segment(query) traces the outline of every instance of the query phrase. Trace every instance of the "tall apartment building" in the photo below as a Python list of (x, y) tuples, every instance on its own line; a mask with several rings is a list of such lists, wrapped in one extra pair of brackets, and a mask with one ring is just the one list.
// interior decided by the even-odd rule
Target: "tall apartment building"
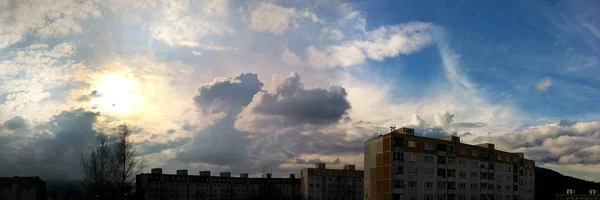
[(211, 176), (210, 171), (200, 171), (199, 175), (188, 175), (187, 170), (177, 170), (177, 174), (162, 174), (162, 169), (156, 168), (151, 170), (151, 174), (139, 174), (136, 178), (136, 194), (139, 199), (150, 200), (261, 200), (265, 199), (282, 200), (297, 200), (301, 199), (300, 190), (300, 179), (295, 178), (295, 174), (291, 174), (289, 178), (273, 178), (270, 173), (263, 178), (251, 178), (246, 174), (242, 174), (238, 177), (232, 177), (230, 172), (221, 172), (219, 176)]
[(43, 180), (36, 176), (37, 177), (0, 177), (0, 200), (46, 200), (46, 184)]
[(359, 170), (356, 170), (354, 165), (348, 165), (344, 166), (344, 169), (326, 169), (326, 163), (318, 163), (315, 168), (306, 168), (301, 171), (301, 192), (304, 200), (363, 200), (363, 171)]
[(449, 136), (443, 139), (438, 139), (416, 136), (413, 129), (407, 128), (401, 128), (365, 142), (364, 151), (365, 179), (364, 200), (534, 200), (535, 176), (535, 161), (525, 159), (523, 153), (513, 153), (496, 150), (493, 144), (487, 144), (472, 145), (461, 143), (458, 136)]
[(594, 189), (589, 190), (589, 193), (587, 194), (582, 194), (584, 193), (577, 194), (575, 190), (571, 189), (568, 189), (566, 193), (567, 194), (557, 194), (556, 196), (556, 200), (600, 200), (600, 194), (598, 194), (598, 190)]

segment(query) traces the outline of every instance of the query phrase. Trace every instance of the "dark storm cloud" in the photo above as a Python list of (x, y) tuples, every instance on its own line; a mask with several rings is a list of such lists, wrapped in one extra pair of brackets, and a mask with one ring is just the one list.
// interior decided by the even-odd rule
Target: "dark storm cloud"
[(4, 136), (0, 136), (0, 143), (2, 147), (0, 151), (0, 176), (33, 176), (38, 175), (45, 179), (53, 180), (56, 179), (71, 179), (80, 177), (79, 158), (82, 153), (87, 153), (94, 145), (97, 132), (92, 129), (92, 126), (96, 121), (99, 114), (80, 109), (76, 110), (66, 111), (52, 117), (46, 124), (40, 124), (25, 131)]
[(212, 82), (201, 86), (199, 90), (199, 95), (193, 98), (197, 106), (199, 106), (203, 113), (208, 114), (216, 112), (224, 112), (226, 116), (217, 121), (212, 125), (202, 130), (195, 134), (190, 144), (185, 146), (184, 150), (176, 155), (176, 159), (183, 163), (192, 162), (199, 162), (220, 165), (234, 165), (244, 163), (247, 157), (246, 146), (248, 142), (248, 134), (239, 131), (233, 128), (234, 118), (244, 106), (248, 105), (251, 101), (253, 96), (261, 90), (263, 83), (259, 81), (257, 74), (243, 74), (234, 78), (219, 78)]
[(506, 134), (485, 136), (477, 138), (473, 141), (478, 143), (487, 142), (495, 143), (503, 148), (510, 149), (516, 152), (524, 152), (526, 156), (540, 163), (567, 164), (600, 164), (600, 122), (571, 122), (566, 120), (562, 120), (558, 123), (536, 126)]
[[(344, 117), (350, 106), (346, 98), (346, 93), (344, 89), (339, 87), (333, 87), (329, 89), (304, 89), (297, 73), (293, 74), (275, 86), (276, 90), (272, 93), (262, 91), (262, 84), (255, 74), (244, 74), (235, 78), (219, 78), (211, 83), (201, 86), (198, 95), (194, 99), (197, 105), (203, 113), (208, 114), (216, 112), (222, 112), (226, 115), (215, 121), (212, 125), (197, 132), (194, 136), (191, 143), (184, 146), (183, 150), (177, 153), (176, 160), (183, 163), (204, 163), (218, 165), (224, 167), (233, 172), (259, 171), (265, 168), (277, 167), (304, 154), (332, 155), (345, 154), (355, 155), (361, 153), (363, 141), (368, 138), (352, 138), (343, 131), (333, 133), (320, 131), (318, 127), (298, 128), (290, 128), (299, 123), (312, 123), (324, 126), (338, 121)], [(258, 126), (277, 124), (278, 128), (267, 134), (258, 131), (238, 129), (233, 125), (242, 117), (240, 113), (244, 107), (248, 108), (256, 105), (250, 114), (274, 116), (284, 120), (276, 121), (259, 121)], [(331, 163), (339, 163), (339, 160)]]
[(26, 120), (19, 116), (16, 116), (6, 121), (2, 124), (2, 127), (8, 130), (14, 130), (23, 129), (27, 127), (27, 125)]
[(261, 90), (263, 83), (259, 81), (257, 74), (247, 73), (234, 78), (222, 78), (216, 79), (211, 83), (203, 85), (198, 89), (200, 95), (193, 97), (196, 104), (201, 108), (203, 113), (213, 113), (217, 112), (238, 113), (240, 108), (249, 104), (255, 94)]
[(328, 89), (315, 88), (313, 89), (304, 89), (302, 84), (300, 75), (296, 73), (292, 73), (278, 85), (277, 84), (275, 93), (265, 92), (261, 92), (255, 98), (251, 107), (253, 112), (268, 115), (280, 116), (300, 123), (317, 124), (328, 124), (337, 122), (345, 116), (350, 108), (350, 102), (346, 99), (347, 94), (344, 88), (337, 86), (332, 86)]

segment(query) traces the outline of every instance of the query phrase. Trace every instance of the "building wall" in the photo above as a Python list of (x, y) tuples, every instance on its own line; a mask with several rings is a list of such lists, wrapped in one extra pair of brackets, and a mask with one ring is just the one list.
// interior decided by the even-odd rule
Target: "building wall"
[(8, 178), (0, 178), (0, 200), (46, 200), (46, 183), (37, 177), (10, 177)]
[(363, 171), (357, 170), (327, 169), (306, 168), (301, 171), (303, 188), (302, 193), (303, 199), (308, 200), (363, 200)]
[(194, 200), (198, 199), (207, 200), (237, 200), (264, 199), (265, 197), (260, 195), (278, 195), (276, 196), (270, 196), (267, 198), (274, 199), (295, 200), (300, 199), (300, 179), (292, 178), (249, 178), (227, 177), (204, 176), (161, 174), (141, 174), (137, 176), (136, 191), (138, 195), (147, 200), (160, 200), (164, 199), (185, 200)]
[(524, 159), (522, 154), (509, 153), (482, 146), (477, 146), (443, 140), (403, 134), (392, 133), (383, 135), (365, 143), (365, 200), (394, 200), (398, 199), (409, 200), (413, 199), (426, 200), (432, 199), (455, 200), (489, 199), (500, 200), (507, 199), (534, 200), (535, 165), (533, 161)]

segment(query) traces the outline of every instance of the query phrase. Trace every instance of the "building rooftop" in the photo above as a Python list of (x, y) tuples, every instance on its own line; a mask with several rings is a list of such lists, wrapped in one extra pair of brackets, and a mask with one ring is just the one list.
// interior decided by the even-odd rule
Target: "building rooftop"
[(8, 188), (12, 187), (12, 185), (16, 184), (20, 187), (27, 188), (29, 188), (37, 184), (46, 184), (43, 180), (36, 176), (37, 177), (0, 177), (0, 188)]

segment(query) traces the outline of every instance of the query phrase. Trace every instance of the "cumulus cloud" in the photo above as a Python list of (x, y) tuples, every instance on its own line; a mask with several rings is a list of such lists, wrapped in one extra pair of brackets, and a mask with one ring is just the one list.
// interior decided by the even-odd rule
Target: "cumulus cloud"
[(311, 65), (319, 67), (337, 67), (335, 66), (348, 67), (355, 66), (364, 63), (367, 58), (372, 60), (381, 61), (385, 58), (398, 56), (400, 54), (409, 54), (419, 50), (434, 42), (434, 38), (431, 29), (433, 28), (433, 24), (418, 22), (413, 22), (405, 24), (390, 26), (382, 26), (374, 30), (364, 33), (364, 40), (352, 40), (342, 41), (341, 43), (319, 48), (310, 45), (307, 49), (307, 60)]
[(77, 0), (51, 1), (39, 0), (27, 1), (10, 0), (0, 4), (0, 49), (10, 46), (24, 39), (29, 34), (44, 38), (64, 37), (72, 33), (80, 33), (84, 31), (81, 21), (90, 18), (96, 18), (101, 16), (101, 10), (94, 0)]
[(281, 7), (277, 5), (271, 3), (267, 3), (263, 2), (250, 14), (250, 25), (252, 29), (256, 31), (265, 32), (278, 35), (282, 35), (291, 25), (295, 27), (299, 26), (299, 21), (305, 19), (305, 18), (310, 20), (313, 22), (318, 22), (319, 18), (313, 13), (308, 11), (298, 11), (294, 8), (289, 8)]
[(293, 52), (291, 51), (287, 48), (285, 48), (283, 52), (280, 55), (280, 57), (281, 61), (287, 65), (292, 66), (296, 66), (300, 64), (301, 62), (301, 61), (300, 57)]
[(10, 129), (11, 123), (3, 123), (0, 131), (0, 163), (3, 167), (0, 170), (0, 176), (31, 176), (38, 175), (45, 179), (53, 180), (58, 179), (75, 179), (80, 177), (79, 162), (79, 156), (83, 153), (87, 153), (94, 145), (97, 132), (93, 129), (93, 124), (97, 121), (99, 114), (80, 109), (61, 112), (53, 117), (45, 123), (38, 124), (34, 127), (25, 127), (17, 134), (6, 135), (2, 134), (3, 130)]
[(26, 128), (27, 126), (25, 119), (20, 116), (16, 116), (6, 121), (2, 124), (2, 128), (3, 128), (7, 130), (12, 131)]
[(566, 165), (577, 164), (600, 164), (600, 157), (598, 157), (598, 147), (600, 147), (600, 122), (587, 122), (565, 123), (564, 120), (559, 123), (555, 123), (535, 126), (509, 133), (500, 135), (480, 136), (474, 140), (479, 142), (486, 141), (496, 143), (499, 147), (517, 151), (524, 152), (526, 156), (543, 164), (549, 163), (550, 164)]
[(545, 77), (536, 85), (536, 89), (539, 91), (543, 92), (547, 90), (552, 86), (552, 82), (550, 78), (549, 77)]
[(325, 125), (335, 123), (347, 116), (347, 111), (351, 108), (350, 104), (346, 98), (347, 94), (344, 88), (337, 86), (332, 86), (328, 89), (315, 88), (313, 89), (305, 89), (301, 81), (300, 75), (296, 73), (291, 73), (288, 77), (281, 80), (276, 80), (274, 86), (275, 90), (271, 92), (263, 91), (254, 96), (251, 102), (237, 118), (236, 123), (236, 128), (242, 130), (258, 132), (266, 132), (288, 126), (311, 125)]
[(244, 106), (249, 104), (255, 94), (262, 90), (263, 83), (258, 78), (257, 74), (247, 73), (249, 74), (241, 74), (240, 76), (233, 78), (217, 78), (211, 83), (203, 85), (199, 88), (199, 95), (193, 98), (194, 100), (201, 109), (203, 113), (208, 114), (223, 112), (226, 113), (237, 113)]

